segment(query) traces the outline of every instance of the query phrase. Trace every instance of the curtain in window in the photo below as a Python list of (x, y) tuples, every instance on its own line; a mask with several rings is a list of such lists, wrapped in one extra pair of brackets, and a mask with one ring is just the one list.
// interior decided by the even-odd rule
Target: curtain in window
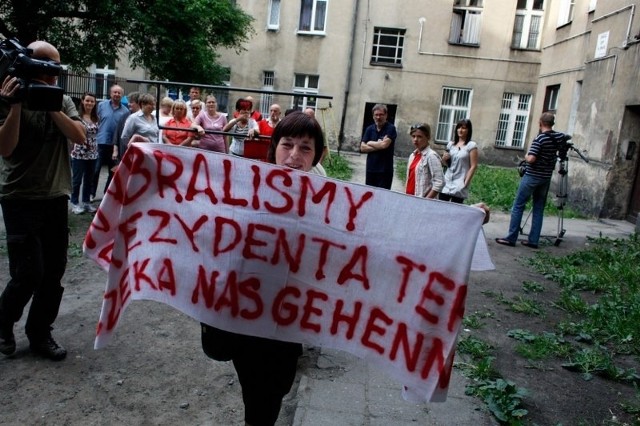
[(316, 6), (314, 30), (317, 31), (324, 31), (325, 29), (326, 10), (327, 2), (321, 0), (317, 0)]
[(479, 44), (480, 31), (481, 27), (481, 14), (477, 12), (467, 11), (466, 14), (466, 21), (464, 25), (462, 37), (462, 42), (469, 44)]
[(460, 37), (462, 25), (462, 14), (454, 12), (452, 16), (451, 26), (450, 31), (450, 37), (449, 41), (456, 44), (460, 42)]
[(313, 0), (302, 0), (301, 4), (301, 8), (299, 26), (299, 31), (311, 31), (311, 19), (313, 3)]
[(279, 25), (280, 4), (280, 0), (271, 0), (270, 8), (269, 25), (271, 27), (278, 27)]

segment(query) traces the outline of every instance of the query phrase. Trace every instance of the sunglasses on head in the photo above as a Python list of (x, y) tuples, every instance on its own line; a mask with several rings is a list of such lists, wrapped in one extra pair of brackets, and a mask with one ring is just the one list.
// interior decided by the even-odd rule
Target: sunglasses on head
[(410, 130), (425, 129), (427, 125), (424, 123), (417, 123), (419, 124), (415, 124), (410, 127)]

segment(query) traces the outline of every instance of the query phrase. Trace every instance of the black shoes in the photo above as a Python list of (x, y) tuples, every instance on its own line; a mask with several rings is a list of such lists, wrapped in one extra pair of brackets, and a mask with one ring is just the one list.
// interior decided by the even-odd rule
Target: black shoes
[(41, 340), (31, 341), (30, 344), (30, 348), (32, 352), (45, 358), (55, 361), (59, 361), (64, 359), (67, 355), (67, 351), (61, 346), (49, 335), (45, 338)]
[(0, 328), (0, 353), (6, 356), (10, 356), (14, 354), (16, 350), (16, 345), (15, 338), (13, 332), (11, 328)]

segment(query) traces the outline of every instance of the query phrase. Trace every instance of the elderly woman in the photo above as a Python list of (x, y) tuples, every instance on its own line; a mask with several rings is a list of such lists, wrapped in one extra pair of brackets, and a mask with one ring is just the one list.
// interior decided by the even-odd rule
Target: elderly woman
[(412, 153), (409, 158), (408, 163), (406, 186), (406, 193), (412, 195), (425, 198), (436, 198), (438, 194), (442, 189), (444, 185), (444, 178), (440, 156), (430, 147), (431, 129), (429, 125), (424, 123), (411, 126), (410, 131), (412, 141), (416, 149)]
[(202, 111), (203, 105), (202, 101), (198, 99), (195, 99), (191, 101), (190, 109), (188, 104), (189, 111), (188, 109), (188, 115), (187, 115), (192, 121), (193, 122), (200, 113)]
[[(169, 119), (165, 125), (166, 127), (181, 128), (193, 128), (191, 121), (187, 117), (187, 104), (182, 100), (178, 100), (173, 103), (171, 110), (172, 118)], [(162, 137), (164, 143), (166, 144), (190, 146), (196, 133), (184, 130), (164, 129)]]
[(150, 94), (144, 94), (139, 97), (140, 115), (133, 114), (126, 122), (121, 138), (123, 145), (127, 145), (134, 142), (142, 142), (159, 143), (159, 129), (153, 114), (155, 107), (155, 98)]

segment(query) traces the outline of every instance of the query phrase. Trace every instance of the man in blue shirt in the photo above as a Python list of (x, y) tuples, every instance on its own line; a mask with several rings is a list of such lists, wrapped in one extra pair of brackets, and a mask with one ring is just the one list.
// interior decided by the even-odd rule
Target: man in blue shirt
[(397, 134), (395, 126), (387, 121), (387, 106), (383, 104), (376, 104), (372, 109), (374, 123), (366, 128), (361, 141), (360, 151), (367, 154), (366, 173), (366, 184), (370, 186), (391, 189), (393, 178), (393, 165), (394, 147)]
[(98, 106), (99, 127), (96, 138), (98, 146), (98, 153), (99, 155), (94, 175), (92, 191), (92, 201), (96, 196), (99, 176), (102, 169), (105, 164), (108, 168), (108, 176), (104, 191), (105, 194), (113, 175), (112, 169), (116, 165), (119, 154), (118, 149), (118, 144), (114, 144), (114, 140), (118, 140), (120, 138), (114, 138), (118, 125), (123, 118), (129, 115), (130, 111), (126, 106), (122, 104), (123, 90), (119, 85), (113, 85), (110, 89), (110, 101), (103, 101)]

